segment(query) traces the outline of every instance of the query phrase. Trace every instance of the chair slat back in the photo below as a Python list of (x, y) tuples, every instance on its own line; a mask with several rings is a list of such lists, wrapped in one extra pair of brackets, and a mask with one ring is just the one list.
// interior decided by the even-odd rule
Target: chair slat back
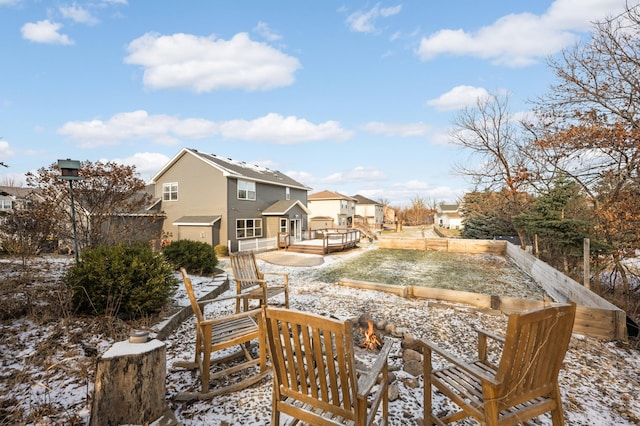
[[(313, 314), (297, 312), (285, 309), (267, 308), (265, 316), (267, 335), (272, 350), (271, 354), (275, 373), (275, 383), (281, 395), (310, 405), (333, 415), (328, 417), (340, 417), (354, 421), (357, 386), (354, 357), (352, 332), (348, 322), (343, 322)], [(306, 420), (313, 422), (311, 417)], [(286, 407), (281, 410), (286, 413)]]
[(233, 272), (238, 284), (241, 288), (238, 290), (242, 290), (248, 287), (257, 286), (259, 283), (243, 281), (241, 280), (253, 280), (262, 279), (263, 277), (258, 268), (254, 252), (239, 252), (239, 253), (230, 253), (230, 261)]
[(569, 305), (558, 305), (510, 315), (507, 330), (504, 347), (496, 378), (502, 385), (497, 395), (505, 402), (521, 399), (527, 400), (531, 395), (553, 387), (557, 380), (559, 371), (570, 341), (575, 315), (576, 307), (573, 303)]
[(190, 278), (189, 278), (185, 269), (181, 267), (180, 271), (182, 275), (183, 280), (190, 302), (192, 308), (195, 316), (198, 323), (203, 322), (204, 318), (194, 292), (192, 282)]

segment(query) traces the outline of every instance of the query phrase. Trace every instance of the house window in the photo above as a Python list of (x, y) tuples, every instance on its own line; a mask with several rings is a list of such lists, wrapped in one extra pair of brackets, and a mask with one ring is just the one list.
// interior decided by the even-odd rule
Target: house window
[(342, 208), (344, 210), (348, 208), (348, 204), (346, 200), (341, 200), (341, 210)]
[(285, 189), (285, 198), (286, 200), (290, 200), (290, 189), (291, 188), (287, 187)]
[(256, 200), (256, 187), (255, 182), (240, 180), (238, 180), (238, 190), (237, 194), (238, 199), (249, 200)]
[(262, 237), (262, 219), (236, 219), (236, 237), (237, 239)]
[(12, 208), (12, 201), (10, 200), (0, 200), (0, 210), (11, 210)]
[(164, 183), (163, 186), (163, 201), (174, 201), (178, 200), (178, 185), (177, 181), (172, 183)]
[(288, 219), (284, 218), (280, 218), (280, 222), (279, 231), (281, 233), (287, 233), (288, 231)]

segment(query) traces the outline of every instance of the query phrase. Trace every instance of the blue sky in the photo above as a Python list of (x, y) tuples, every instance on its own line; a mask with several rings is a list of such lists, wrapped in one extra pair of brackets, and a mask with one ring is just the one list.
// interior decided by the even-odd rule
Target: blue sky
[(0, 77), (0, 160), (11, 167), (0, 169), (0, 185), (24, 183), (24, 174), (65, 158), (95, 161), (111, 160), (134, 165), (146, 181), (184, 146), (282, 171), (317, 191), (326, 190), (390, 201), (393, 206), (408, 206), (413, 198), (453, 203), (472, 187), (469, 182), (452, 172), (452, 164), (474, 160), (449, 142), (448, 130), (457, 111), (489, 92), (509, 91), (513, 112), (525, 112), (530, 106), (528, 101), (546, 92), (553, 79), (544, 59), (588, 37), (592, 21), (622, 12), (626, 0), (486, 1), (435, 2), (418, 0), (393, 2), (279, 1), (143, 1), (109, 0), (82, 1), (0, 0)]

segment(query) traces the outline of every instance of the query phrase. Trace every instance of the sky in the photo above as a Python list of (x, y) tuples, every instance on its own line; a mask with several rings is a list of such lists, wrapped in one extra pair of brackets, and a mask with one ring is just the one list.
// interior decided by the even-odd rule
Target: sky
[(325, 190), (383, 200), (397, 207), (408, 207), (414, 199), (452, 203), (474, 188), (468, 179), (453, 172), (455, 163), (474, 165), (474, 156), (451, 143), (450, 132), (457, 113), (490, 93), (509, 93), (511, 109), (516, 115), (530, 110), (532, 100), (546, 93), (555, 80), (545, 61), (589, 37), (593, 22), (622, 12), (626, 0), (497, 0), (449, 2), (405, 1), (354, 2), (342, 1), (166, 1), (96, 0), (90, 1), (0, 0), (0, 161), (10, 167), (0, 167), (0, 185), (25, 185), (24, 174), (66, 159), (116, 162), (135, 166), (141, 178), (147, 181), (184, 147), (278, 170), (310, 187), (311, 193)]

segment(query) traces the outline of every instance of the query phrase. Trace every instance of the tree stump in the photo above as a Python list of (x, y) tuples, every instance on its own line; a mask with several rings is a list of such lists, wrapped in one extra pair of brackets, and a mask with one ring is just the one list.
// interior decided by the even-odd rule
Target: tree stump
[(91, 426), (106, 425), (135, 424), (139, 425), (151, 423), (161, 417), (165, 411), (166, 348), (164, 343), (158, 340), (153, 340), (143, 343), (131, 343), (127, 341), (117, 342), (104, 354), (99, 358), (96, 373), (90, 423)]

